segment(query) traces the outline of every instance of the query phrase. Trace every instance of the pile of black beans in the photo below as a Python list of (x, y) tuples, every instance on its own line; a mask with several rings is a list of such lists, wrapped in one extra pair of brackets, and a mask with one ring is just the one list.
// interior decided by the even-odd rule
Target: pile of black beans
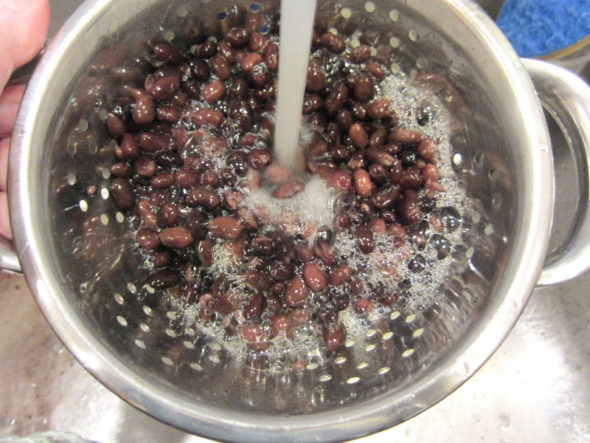
[[(297, 326), (312, 323), (328, 351), (342, 347), (347, 337), (337, 312), (350, 308), (364, 316), (377, 306), (396, 303), (396, 287), (384, 287), (369, 296), (363, 289), (364, 280), (333, 250), (334, 236), (347, 232), (363, 255), (374, 252), (376, 236), (389, 239), (392, 249), (416, 240), (421, 228), (439, 231), (435, 193), (445, 191), (438, 182), (437, 143), (418, 131), (399, 127), (395, 103), (381, 94), (380, 84), (388, 74), (387, 60), (374, 52), (375, 33), (364, 33), (354, 47), (344, 35), (328, 31), (315, 31), (309, 64), (303, 114), (311, 140), (305, 148), (306, 175), (319, 175), (339, 197), (333, 225), (310, 233), (292, 213), (284, 224), (272, 224), (262, 211), (243, 204), (246, 194), (259, 186), (269, 187), (273, 198), (288, 199), (305, 189), (306, 181), (273, 162), (272, 149), (278, 73), (278, 35), (276, 31), (264, 35), (246, 27), (233, 27), (221, 38), (204, 38), (188, 52), (161, 41), (151, 48), (150, 70), (141, 87), (124, 86), (106, 121), (108, 131), (118, 141), (112, 166), (111, 193), (117, 206), (136, 222), (135, 238), (150, 273), (146, 283), (168, 295), (198, 306), (198, 322), (220, 322), (226, 334), (242, 337), (253, 350), (266, 350), (275, 339), (289, 338)], [(424, 270), (424, 258), (418, 254), (402, 264), (415, 273)], [(230, 264), (218, 271), (219, 249)], [(442, 255), (449, 250), (440, 234)]]

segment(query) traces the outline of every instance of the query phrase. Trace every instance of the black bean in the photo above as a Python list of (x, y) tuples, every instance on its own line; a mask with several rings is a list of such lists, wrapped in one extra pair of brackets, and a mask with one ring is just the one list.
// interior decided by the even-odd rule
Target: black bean
[(306, 114), (316, 111), (321, 108), (324, 104), (324, 102), (320, 95), (316, 94), (311, 94), (307, 93), (309, 94), (305, 94), (303, 105), (303, 113)]
[(423, 256), (419, 254), (417, 254), (409, 261), (408, 265), (408, 269), (412, 272), (415, 273), (419, 273), (423, 271), (425, 269), (426, 263), (426, 262)]
[(371, 202), (377, 209), (382, 210), (390, 208), (395, 204), (400, 196), (400, 192), (397, 186), (393, 185), (389, 185), (391, 186), (386, 186), (376, 191), (371, 197)]
[(340, 54), (345, 50), (346, 46), (344, 37), (340, 34), (336, 34), (331, 32), (327, 32), (322, 34), (320, 38), (320, 44), (330, 51), (330, 52)]
[(147, 250), (153, 250), (157, 249), (160, 245), (160, 241), (159, 236), (156, 230), (148, 227), (145, 227), (138, 230), (136, 236), (136, 240), (140, 247)]
[(131, 209), (135, 204), (135, 195), (131, 186), (128, 181), (122, 178), (117, 177), (112, 180), (111, 185), (111, 192), (116, 204), (122, 209)]
[(200, 59), (195, 59), (191, 65), (191, 71), (194, 78), (198, 81), (203, 82), (208, 80), (210, 76), (210, 69), (208, 64), (204, 60)]
[(352, 49), (350, 53), (350, 59), (353, 63), (357, 63), (357, 64), (366, 62), (371, 56), (371, 50), (370, 46), (364, 44)]
[(155, 289), (163, 289), (168, 288), (175, 285), (179, 280), (179, 276), (177, 272), (173, 270), (169, 269), (162, 269), (156, 271), (147, 278), (147, 284)]
[(414, 166), (417, 160), (418, 156), (415, 150), (411, 149), (403, 149), (400, 154), (400, 158), (404, 167)]
[(133, 118), (136, 123), (140, 125), (146, 125), (154, 121), (156, 114), (156, 109), (155, 104), (152, 98), (146, 95), (142, 95), (136, 100), (135, 105), (133, 111)]
[(362, 252), (366, 254), (371, 253), (374, 249), (373, 233), (366, 227), (362, 226), (358, 226), (356, 230), (356, 243), (358, 247)]
[(199, 206), (203, 207), (207, 209), (213, 209), (220, 205), (220, 199), (218, 195), (214, 192), (207, 188), (203, 186), (197, 186), (191, 190), (187, 196), (186, 201), (188, 205), (193, 206)]
[(261, 293), (257, 292), (257, 293), (253, 294), (248, 302), (245, 306), (243, 312), (244, 318), (247, 320), (251, 320), (256, 319), (260, 317), (264, 309), (264, 298)]
[(311, 59), (308, 66), (307, 77), (307, 82), (306, 86), (308, 91), (313, 92), (319, 92), (325, 88), (326, 83), (325, 78), (321, 64), (317, 59)]
[(348, 89), (345, 85), (340, 84), (333, 87), (331, 91), (327, 97), (325, 101), (325, 108), (329, 115), (333, 115), (343, 108), (344, 105), (348, 99)]
[(373, 91), (374, 83), (371, 77), (366, 75), (359, 76), (354, 85), (353, 94), (356, 100), (363, 102), (370, 100), (373, 96), (374, 92)]
[(212, 39), (208, 39), (208, 40), (201, 44), (197, 49), (197, 56), (203, 58), (210, 58), (217, 54), (218, 49), (217, 44)]
[(247, 45), (249, 40), (249, 33), (247, 29), (241, 27), (237, 27), (229, 30), (229, 31), (225, 38), (230, 45), (234, 48), (241, 48)]
[(167, 227), (173, 225), (177, 220), (179, 215), (177, 206), (174, 204), (169, 202), (165, 202), (159, 209), (157, 214), (158, 220), (158, 225), (162, 227)]
[(179, 50), (168, 44), (164, 43), (159, 43), (154, 46), (153, 51), (155, 58), (160, 61), (164, 62), (168, 64), (177, 65), (182, 63), (183, 59), (182, 55)]

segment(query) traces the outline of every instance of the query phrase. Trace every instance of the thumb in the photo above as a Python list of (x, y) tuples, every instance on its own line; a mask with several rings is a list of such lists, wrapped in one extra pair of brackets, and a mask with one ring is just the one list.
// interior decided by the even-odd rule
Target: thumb
[(46, 39), (48, 30), (50, 17), (48, 0), (0, 0), (0, 91), (3, 89), (11, 74), (14, 69), (24, 64), (34, 57), (42, 47)]

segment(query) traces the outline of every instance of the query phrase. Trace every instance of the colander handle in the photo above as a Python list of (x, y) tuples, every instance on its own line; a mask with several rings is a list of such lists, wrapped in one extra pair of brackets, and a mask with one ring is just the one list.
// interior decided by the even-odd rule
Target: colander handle
[(562, 253), (554, 260), (549, 260), (542, 271), (537, 286), (544, 286), (558, 284), (575, 278), (590, 270), (590, 213), (589, 209), (590, 157), (590, 88), (585, 81), (568, 70), (547, 62), (529, 59), (522, 60), (531, 77), (544, 108), (555, 121), (563, 133), (581, 173), (581, 179), (579, 189), (579, 208), (575, 224), (570, 236), (559, 249)]
[[(39, 53), (31, 60), (24, 65), (14, 70), (6, 84), (8, 86), (27, 83), (30, 79), (46, 48), (50, 40), (46, 40), (45, 44)], [(11, 242), (0, 236), (0, 269), (11, 271), (22, 272), (20, 262)]]
[(21, 266), (17, 255), (12, 246), (11, 242), (10, 242), (2, 237), (0, 237), (0, 269), (11, 271), (21, 272)]

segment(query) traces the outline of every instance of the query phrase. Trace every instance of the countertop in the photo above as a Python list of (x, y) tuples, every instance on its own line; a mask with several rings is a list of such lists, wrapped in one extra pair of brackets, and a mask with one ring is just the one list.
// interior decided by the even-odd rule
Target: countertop
[[(504, 343), (481, 370), (454, 393), (422, 414), (392, 429), (358, 440), (363, 443), (401, 441), (424, 442), (552, 442), (556, 441), (579, 442), (590, 441), (590, 298), (588, 292), (590, 277), (589, 272), (573, 281), (552, 287), (535, 290), (522, 316)], [(84, 370), (61, 344), (43, 317), (22, 277), (4, 273), (0, 277), (0, 328), (4, 335), (0, 341), (0, 442), (3, 435), (27, 435), (48, 430), (72, 433), (96, 442), (199, 442), (208, 440), (186, 434), (159, 422), (136, 410), (104, 387)], [(568, 156), (563, 141), (553, 128), (558, 191), (569, 198), (560, 199), (554, 239), (559, 237), (559, 226), (567, 223), (575, 192), (569, 192), (572, 185), (568, 180)], [(79, 0), (52, 0), (52, 34), (77, 5)], [(481, 4), (493, 15), (498, 11), (501, 1), (481, 0)]]

